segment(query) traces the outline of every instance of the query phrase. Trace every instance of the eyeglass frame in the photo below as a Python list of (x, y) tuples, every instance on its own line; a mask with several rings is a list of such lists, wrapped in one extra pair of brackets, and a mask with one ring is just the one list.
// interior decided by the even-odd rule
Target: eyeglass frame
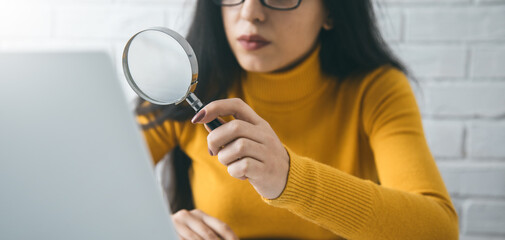
[[(289, 8), (277, 8), (270, 6), (264, 2), (266, 1), (264, 0), (260, 0), (261, 4), (266, 7), (274, 10), (285, 11), (293, 10), (299, 7), (302, 1), (303, 0), (298, 0), (296, 6)], [(213, 0), (214, 3), (219, 6), (224, 7), (228, 7), (237, 6), (244, 3), (246, 1), (244, 0), (240, 0), (240, 2), (233, 4), (223, 4), (222, 5), (221, 0)]]

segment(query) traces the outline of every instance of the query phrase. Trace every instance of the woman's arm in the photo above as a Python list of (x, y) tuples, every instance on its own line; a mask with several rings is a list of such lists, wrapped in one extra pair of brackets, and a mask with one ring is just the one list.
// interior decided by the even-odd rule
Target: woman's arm
[(220, 100), (206, 106), (202, 116), (195, 117), (195, 122), (205, 123), (218, 116), (233, 115), (236, 119), (213, 131), (208, 138), (209, 148), (228, 169), (231, 175), (240, 179), (247, 179), (264, 198), (266, 202), (274, 206), (285, 208), (302, 217), (326, 228), (338, 235), (350, 239), (458, 239), (457, 217), (438, 170), (426, 144), (422, 128), (421, 119), (414, 96), (406, 79), (400, 72), (389, 71), (367, 86), (362, 102), (362, 124), (367, 135), (374, 154), (381, 185), (355, 177), (314, 160), (298, 155), (287, 148), (287, 154), (272, 129), (244, 103), (237, 99)]
[(426, 142), (423, 132), (420, 113), (408, 81), (402, 73), (394, 70), (389, 70), (366, 86), (362, 104), (362, 123), (372, 148), (381, 185), (353, 177), (338, 170), (309, 159), (299, 156), (290, 151), (291, 164), (288, 182), (285, 190), (279, 198), (265, 201), (273, 205), (286, 208), (311, 221), (319, 224), (346, 238), (353, 239), (458, 239), (458, 225), (457, 216)]
[[(176, 134), (176, 128), (175, 124), (171, 121), (165, 121), (163, 124), (151, 127), (152, 128), (143, 129), (143, 135), (152, 157), (154, 164), (158, 163), (161, 159), (177, 145)], [(137, 122), (141, 125), (145, 125), (154, 120), (154, 116), (150, 115), (138, 115), (137, 118)]]

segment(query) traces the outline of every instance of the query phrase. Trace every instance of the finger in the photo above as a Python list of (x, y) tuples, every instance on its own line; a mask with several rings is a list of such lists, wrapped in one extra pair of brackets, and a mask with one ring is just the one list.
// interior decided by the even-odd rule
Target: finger
[[(217, 118), (218, 120), (222, 125), (226, 123), (227, 122), (223, 120), (223, 119), (219, 117)], [(208, 132), (214, 131), (208, 127), (207, 124), (204, 124), (204, 126)]]
[(200, 216), (200, 218), (222, 238), (226, 240), (235, 240), (239, 238), (236, 235), (228, 225), (218, 219), (208, 215), (202, 211), (197, 209), (195, 211), (194, 209), (194, 214)]
[(199, 240), (203, 240), (199, 235), (194, 232), (188, 227), (185, 224), (174, 222), (175, 227), (177, 232), (181, 239), (189, 239), (193, 240), (194, 239)]
[(202, 239), (201, 237), (188, 227), (186, 221), (188, 217), (190, 214), (187, 210), (183, 209), (172, 215), (172, 219), (177, 232), (181, 239), (198, 239), (198, 240)]
[(243, 180), (247, 179), (245, 178), (256, 179), (259, 175), (260, 177), (260, 172), (263, 166), (263, 163), (255, 159), (249, 157), (245, 157), (230, 164), (227, 169), (230, 175), (233, 177)]
[(264, 150), (264, 146), (256, 142), (246, 138), (238, 138), (225, 146), (225, 147), (219, 150), (218, 155), (218, 159), (220, 163), (226, 166), (239, 159), (246, 157), (250, 157), (260, 161), (263, 159)]
[(195, 121), (201, 123), (207, 123), (220, 116), (227, 116), (232, 115), (236, 119), (240, 119), (255, 125), (262, 123), (264, 120), (255, 113), (245, 102), (238, 98), (228, 99), (218, 100), (211, 102), (198, 112), (204, 115), (203, 116), (195, 115)]
[(258, 127), (244, 121), (235, 119), (223, 125), (209, 133), (207, 137), (208, 147), (212, 151), (213, 155), (216, 155), (222, 147), (230, 143), (238, 138), (247, 138), (253, 141), (260, 143), (263, 138), (262, 135), (262, 131), (258, 130)]
[(202, 238), (205, 239), (219, 239), (214, 231), (208, 226), (204, 223), (202, 219), (196, 216), (191, 212), (186, 216), (185, 221), (186, 219), (186, 224), (188, 227)]

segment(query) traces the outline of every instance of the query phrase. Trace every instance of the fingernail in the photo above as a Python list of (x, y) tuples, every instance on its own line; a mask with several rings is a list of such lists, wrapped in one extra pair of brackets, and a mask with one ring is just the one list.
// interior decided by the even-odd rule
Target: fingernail
[(196, 123), (203, 119), (203, 118), (205, 115), (206, 114), (204, 109), (201, 110), (193, 117), (191, 121), (192, 123)]
[(214, 155), (210, 149), (209, 147), (208, 149), (209, 153), (212, 157)]

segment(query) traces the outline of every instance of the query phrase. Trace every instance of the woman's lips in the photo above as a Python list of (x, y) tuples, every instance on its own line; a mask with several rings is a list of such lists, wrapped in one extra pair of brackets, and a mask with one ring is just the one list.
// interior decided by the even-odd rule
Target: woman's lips
[(253, 41), (239, 40), (239, 42), (246, 50), (251, 51), (259, 49), (271, 43), (267, 42), (261, 42)]
[(257, 50), (266, 46), (270, 44), (271, 43), (259, 35), (242, 35), (237, 39), (239, 42), (246, 50), (251, 51)]

